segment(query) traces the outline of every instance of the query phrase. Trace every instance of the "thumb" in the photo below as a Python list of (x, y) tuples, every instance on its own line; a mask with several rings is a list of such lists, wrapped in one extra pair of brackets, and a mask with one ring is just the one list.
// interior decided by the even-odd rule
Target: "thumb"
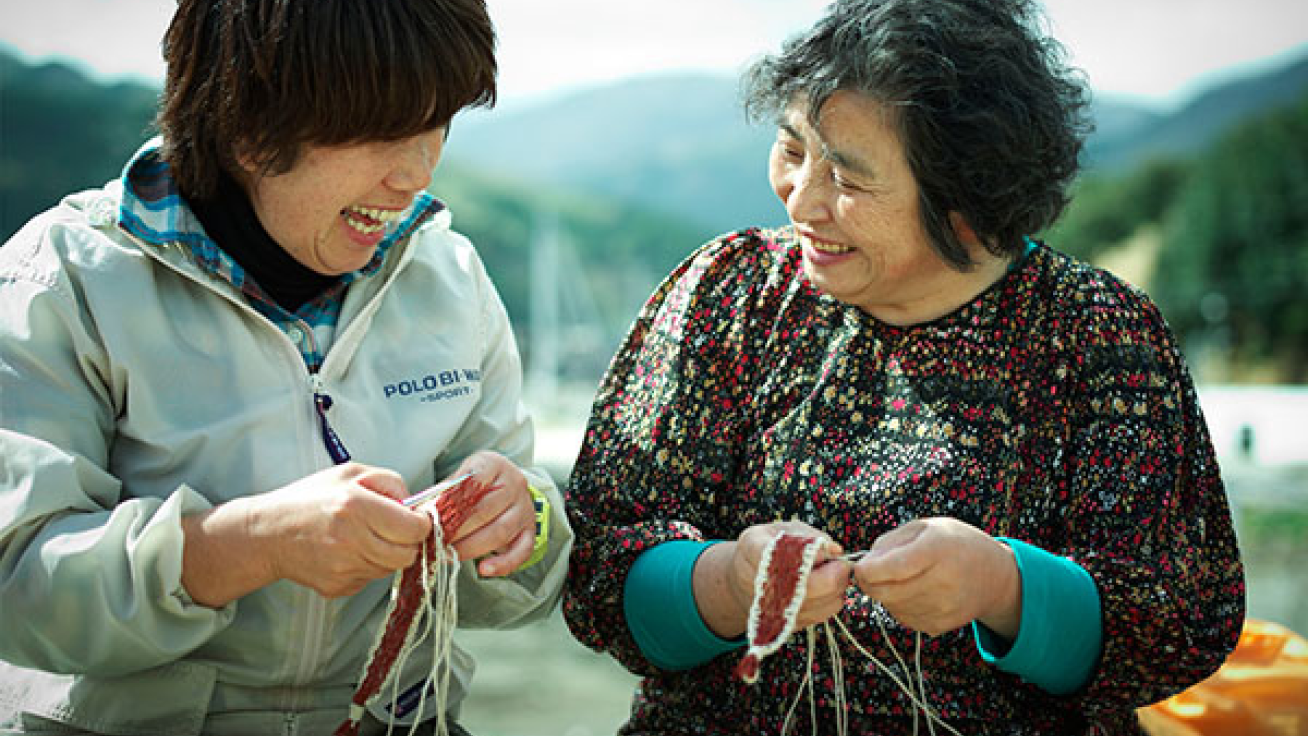
[(921, 571), (921, 565), (912, 545), (918, 534), (898, 534), (892, 532), (877, 539), (867, 554), (855, 566), (857, 576), (860, 581), (870, 584), (879, 584), (906, 580), (917, 576)]
[(402, 477), (396, 472), (378, 468), (370, 471), (359, 477), (357, 481), (360, 486), (375, 493), (400, 501), (408, 496), (406, 485)]

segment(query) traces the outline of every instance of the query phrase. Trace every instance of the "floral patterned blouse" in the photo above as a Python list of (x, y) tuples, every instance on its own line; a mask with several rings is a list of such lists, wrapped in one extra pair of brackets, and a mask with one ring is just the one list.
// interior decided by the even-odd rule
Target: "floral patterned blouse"
[[(731, 233), (707, 244), (678, 268), (649, 299), (599, 389), (568, 493), (569, 511), (577, 535), (564, 602), (565, 619), (576, 638), (644, 676), (623, 734), (777, 734), (804, 678), (809, 652), (801, 634), (764, 662), (761, 681), (751, 686), (731, 676), (740, 650), (686, 671), (662, 671), (645, 660), (626, 626), (621, 598), (626, 574), (639, 553), (671, 539), (733, 539), (749, 525), (795, 517), (825, 531), (849, 550), (866, 549), (881, 534), (918, 517), (953, 516), (994, 535), (1021, 539), (1084, 566), (1098, 586), (1103, 610), (1103, 653), (1089, 684), (1074, 695), (1055, 697), (983, 661), (968, 627), (922, 640), (921, 665), (928, 701), (947, 723), (963, 734), (1139, 733), (1133, 709), (1183, 690), (1215, 670), (1236, 642), (1244, 615), (1243, 573), (1222, 481), (1188, 371), (1162, 315), (1141, 291), (1041, 244), (983, 294), (942, 319), (907, 327), (890, 326), (817, 291), (806, 279), (793, 229)], [(848, 643), (840, 644), (850, 733), (913, 733), (914, 709), (907, 696)], [(890, 646), (908, 657), (916, 637), (853, 586), (840, 616), (858, 641), (903, 678)], [(836, 733), (833, 667), (821, 637), (813, 658), (816, 731), (806, 702), (796, 709), (792, 733)]]

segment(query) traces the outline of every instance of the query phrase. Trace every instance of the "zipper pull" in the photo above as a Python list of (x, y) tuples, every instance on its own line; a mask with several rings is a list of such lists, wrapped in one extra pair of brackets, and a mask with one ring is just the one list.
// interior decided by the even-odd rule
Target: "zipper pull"
[(315, 372), (311, 376), (311, 386), (315, 409), (318, 415), (323, 442), (329, 455), (336, 465), (350, 461), (351, 457), (340, 438), (331, 427), (327, 417), (327, 412), (331, 407), (333, 402), (329, 395), (324, 392), (322, 379)]

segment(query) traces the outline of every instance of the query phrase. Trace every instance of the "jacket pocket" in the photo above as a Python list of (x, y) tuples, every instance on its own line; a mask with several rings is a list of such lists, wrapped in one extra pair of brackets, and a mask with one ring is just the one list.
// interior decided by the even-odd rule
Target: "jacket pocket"
[(114, 678), (58, 675), (0, 664), (0, 713), (13, 712), (50, 720), (50, 732), (58, 734), (60, 725), (66, 730), (82, 730), (109, 736), (198, 736), (203, 728), (216, 677), (215, 669), (194, 663), (178, 662)]

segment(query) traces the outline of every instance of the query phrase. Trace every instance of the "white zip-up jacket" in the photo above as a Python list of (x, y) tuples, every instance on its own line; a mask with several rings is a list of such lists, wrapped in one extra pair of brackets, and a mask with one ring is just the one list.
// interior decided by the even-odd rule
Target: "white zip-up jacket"
[[(101, 190), (76, 194), (31, 222), (0, 248), (0, 661), (0, 724), (52, 720), (74, 729), (112, 734), (290, 733), (292, 720), (330, 730), (342, 718), (389, 599), (390, 579), (378, 580), (356, 595), (331, 600), (290, 581), (275, 582), (217, 611), (191, 602), (180, 584), (183, 542), (180, 518), (233, 499), (276, 489), (330, 466), (313, 403), (315, 383), (334, 401), (327, 416), (356, 461), (397, 471), (414, 492), (440, 479), (476, 450), (493, 449), (517, 464), (552, 503), (550, 548), (544, 561), (501, 579), (482, 579), (464, 562), (457, 591), (459, 627), (511, 627), (548, 615), (560, 592), (572, 539), (559, 493), (545, 472), (531, 469), (534, 431), (521, 400), (520, 362), (505, 311), (472, 245), (449, 228), (449, 211), (441, 210), (388, 251), (380, 271), (350, 284), (324, 364), (314, 377), (289, 336), (253, 308), (233, 285), (196, 266), (185, 244), (134, 237), (117, 225), (124, 186), (114, 181)], [(430, 651), (421, 647), (405, 666), (398, 691), (418, 686), (432, 666)], [(450, 705), (457, 707), (472, 676), (471, 657), (455, 652)], [(371, 712), (386, 721), (383, 697)], [(172, 218), (191, 216), (174, 202)]]

